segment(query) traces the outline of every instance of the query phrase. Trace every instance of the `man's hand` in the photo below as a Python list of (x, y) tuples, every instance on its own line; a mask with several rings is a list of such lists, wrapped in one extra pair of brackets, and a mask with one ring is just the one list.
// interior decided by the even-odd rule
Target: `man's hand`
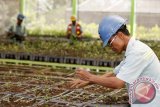
[(72, 79), (71, 83), (70, 81), (71, 88), (81, 88), (86, 86), (89, 85), (90, 82), (88, 81), (86, 81), (78, 79)]
[(7, 37), (12, 37), (16, 34), (14, 32), (7, 32)]
[(91, 80), (94, 75), (87, 71), (83, 69), (77, 69), (76, 72), (76, 76), (82, 80), (87, 81), (91, 81)]

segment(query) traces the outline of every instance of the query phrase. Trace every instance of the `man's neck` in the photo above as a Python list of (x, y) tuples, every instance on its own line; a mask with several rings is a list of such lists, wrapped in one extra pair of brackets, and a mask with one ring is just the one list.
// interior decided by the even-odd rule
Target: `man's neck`
[(125, 40), (124, 49), (125, 51), (127, 47), (130, 39), (132, 37), (126, 36), (125, 35)]
[(21, 26), (23, 24), (17, 23), (17, 26)]

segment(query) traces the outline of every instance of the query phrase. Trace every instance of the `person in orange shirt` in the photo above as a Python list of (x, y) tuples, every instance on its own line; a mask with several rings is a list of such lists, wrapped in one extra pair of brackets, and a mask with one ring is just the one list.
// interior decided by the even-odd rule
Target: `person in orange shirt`
[(70, 18), (72, 23), (69, 24), (67, 28), (67, 38), (70, 39), (76, 39), (81, 40), (82, 38), (82, 28), (80, 24), (76, 22), (76, 17), (75, 16), (71, 16), (71, 18)]

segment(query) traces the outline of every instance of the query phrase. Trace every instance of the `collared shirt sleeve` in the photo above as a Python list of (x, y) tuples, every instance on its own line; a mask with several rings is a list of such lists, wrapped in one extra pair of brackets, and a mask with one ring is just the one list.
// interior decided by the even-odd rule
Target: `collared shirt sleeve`
[(122, 60), (119, 65), (115, 67), (114, 72), (115, 76), (116, 75), (119, 73), (120, 69), (124, 63), (124, 60)]
[(132, 54), (128, 55), (124, 61), (124, 63), (119, 70), (119, 73), (115, 76), (118, 78), (126, 82), (131, 84), (132, 83), (138, 78), (145, 69), (148, 65), (149, 67), (149, 64), (153, 61), (154, 55), (153, 55), (154, 53), (151, 49), (150, 51), (144, 52), (130, 53)]

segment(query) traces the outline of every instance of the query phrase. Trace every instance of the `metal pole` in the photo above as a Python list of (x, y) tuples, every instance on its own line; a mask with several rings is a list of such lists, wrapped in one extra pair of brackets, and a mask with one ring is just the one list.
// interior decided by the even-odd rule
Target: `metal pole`
[(24, 14), (25, 8), (25, 0), (19, 0), (20, 4), (19, 2), (20, 6), (20, 11), (19, 9), (20, 13)]
[(72, 0), (72, 15), (76, 17), (77, 17), (77, 0)]
[(136, 24), (136, 11), (135, 13), (136, 7), (136, 0), (131, 0), (131, 9), (130, 22), (131, 30), (130, 28), (131, 34), (132, 36), (137, 37), (135, 36)]

